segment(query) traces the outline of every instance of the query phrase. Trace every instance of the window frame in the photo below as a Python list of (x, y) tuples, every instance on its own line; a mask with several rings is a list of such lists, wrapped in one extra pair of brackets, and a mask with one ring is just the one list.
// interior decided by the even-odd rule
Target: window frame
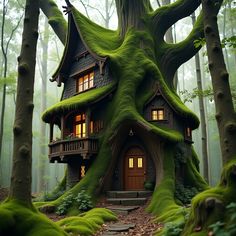
[[(75, 137), (80, 138), (85, 138), (87, 136), (86, 127), (86, 114), (83, 112), (79, 113), (77, 113), (74, 118), (74, 133)], [(77, 125), (79, 129), (78, 135), (77, 132)]]
[(81, 93), (90, 89), (94, 87), (94, 82), (95, 74), (94, 70), (90, 71), (85, 72), (87, 73), (82, 73), (75, 76), (76, 80), (76, 91), (77, 93)]
[[(159, 107), (161, 108), (157, 108), (151, 109), (151, 121), (163, 121), (167, 120), (165, 118), (165, 108), (163, 107)], [(157, 113), (160, 111), (164, 112), (161, 114)], [(155, 115), (153, 114), (155, 111), (156, 113)], [(162, 119), (159, 118), (162, 117)]]

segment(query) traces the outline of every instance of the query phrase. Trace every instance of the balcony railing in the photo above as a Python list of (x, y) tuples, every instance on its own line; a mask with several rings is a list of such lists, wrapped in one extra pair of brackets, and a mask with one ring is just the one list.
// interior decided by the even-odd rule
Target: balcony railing
[(98, 140), (95, 138), (70, 138), (72, 139), (58, 140), (54, 141), (49, 144), (49, 157), (50, 161), (58, 160), (58, 161), (62, 162), (66, 162), (69, 156), (76, 155), (81, 155), (83, 159), (88, 159), (92, 154), (96, 154), (98, 151)]

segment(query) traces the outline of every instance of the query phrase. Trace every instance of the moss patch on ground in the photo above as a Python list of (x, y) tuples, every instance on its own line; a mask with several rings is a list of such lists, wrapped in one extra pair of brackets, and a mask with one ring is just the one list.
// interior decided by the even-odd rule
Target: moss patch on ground
[(50, 220), (44, 215), (34, 208), (30, 208), (23, 203), (15, 200), (11, 200), (0, 205), (0, 235), (15, 236), (55, 236), (80, 235), (93, 235), (101, 226), (101, 225), (107, 221), (113, 221), (118, 220), (114, 213), (109, 210), (102, 208), (95, 208), (89, 211), (78, 216), (70, 217), (63, 219), (55, 223)]

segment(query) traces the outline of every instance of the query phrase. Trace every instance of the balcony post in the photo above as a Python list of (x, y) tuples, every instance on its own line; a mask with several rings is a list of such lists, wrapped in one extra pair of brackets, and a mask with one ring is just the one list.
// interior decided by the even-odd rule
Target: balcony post
[(53, 140), (53, 136), (54, 124), (52, 123), (50, 123), (50, 144)]
[(64, 138), (64, 124), (65, 126), (64, 121), (64, 115), (62, 115), (61, 118), (61, 140), (65, 139)]
[(86, 137), (88, 138), (90, 135), (90, 125), (91, 111), (89, 107), (86, 112), (85, 120), (86, 126)]

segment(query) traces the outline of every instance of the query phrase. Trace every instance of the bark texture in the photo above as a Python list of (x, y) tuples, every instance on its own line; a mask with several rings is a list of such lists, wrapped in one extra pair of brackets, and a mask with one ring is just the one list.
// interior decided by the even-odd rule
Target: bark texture
[(9, 198), (19, 200), (31, 205), (31, 181), (32, 177), (31, 175), (32, 153), (32, 117), (34, 105), (33, 103), (33, 99), (35, 68), (36, 49), (38, 36), (38, 26), (39, 6), (39, 2), (34, 0), (27, 0), (25, 9), (24, 28), (22, 38), (22, 44), (20, 56), (18, 58), (18, 82), (16, 102), (16, 107), (14, 127), (13, 129), (14, 135), (13, 165)]
[(223, 163), (226, 163), (236, 156), (236, 116), (233, 105), (231, 92), (229, 82), (229, 75), (226, 68), (223, 56), (219, 34), (217, 22), (217, 14), (220, 7), (222, 1), (216, 2), (212, 0), (203, 0), (202, 2), (204, 17), (204, 29), (206, 41), (208, 57), (210, 74), (211, 74), (214, 96), (215, 105), (216, 111), (216, 118), (219, 131), (220, 140)]

